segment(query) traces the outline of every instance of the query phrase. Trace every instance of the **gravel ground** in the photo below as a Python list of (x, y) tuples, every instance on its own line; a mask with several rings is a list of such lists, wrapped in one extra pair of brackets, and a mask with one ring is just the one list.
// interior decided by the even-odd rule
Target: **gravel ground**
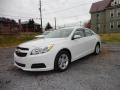
[(120, 46), (119, 42), (114, 44), (105, 44), (104, 43), (101, 54), (96, 56), (94, 55), (90, 55), (79, 60), (71, 64), (70, 68), (67, 71), (60, 73), (52, 71), (46, 72), (26, 72), (21, 70), (17, 68), (13, 65), (13, 56), (14, 48), (1, 48), (0, 51), (0, 90), (120, 90)]

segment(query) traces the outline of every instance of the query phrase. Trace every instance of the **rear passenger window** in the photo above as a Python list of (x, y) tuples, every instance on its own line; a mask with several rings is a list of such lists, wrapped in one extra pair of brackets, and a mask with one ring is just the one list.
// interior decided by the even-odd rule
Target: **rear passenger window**
[(83, 30), (77, 29), (74, 34), (75, 35), (81, 35), (79, 36), (84, 37), (84, 33)]
[(86, 38), (88, 36), (92, 36), (93, 35), (91, 31), (86, 29), (85, 28), (85, 32)]
[(97, 34), (93, 31), (91, 29), (90, 31), (92, 34), (93, 35)]

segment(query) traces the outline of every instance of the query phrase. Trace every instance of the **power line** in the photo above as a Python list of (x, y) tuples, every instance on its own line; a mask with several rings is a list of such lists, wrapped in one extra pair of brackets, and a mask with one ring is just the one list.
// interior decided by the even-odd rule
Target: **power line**
[(85, 14), (74, 15), (66, 17), (68, 16), (64, 17), (61, 18), (70, 18), (74, 17), (83, 16), (87, 14), (90, 14), (88, 13), (83, 13)]
[[(5, 15), (4, 13), (5, 16), (10, 17), (16, 19), (20, 19), (24, 20), (31, 19), (36, 19), (36, 20), (41, 18), (37, 17), (21, 17), (17, 16)], [(87, 14), (90, 14), (88, 13), (85, 13), (76, 15), (68, 16), (60, 17), (58, 18), (65, 19), (72, 18), (76, 17), (83, 16)], [(50, 19), (51, 17), (50, 18), (46, 17), (42, 18), (45, 19)]]
[[(68, 8), (64, 9), (51, 12), (47, 12), (47, 14), (50, 13), (48, 14), (52, 13), (56, 13), (59, 12), (57, 13), (61, 12), (66, 11), (70, 9), (72, 9), (83, 6), (86, 4), (92, 4), (89, 2), (85, 3), (83, 3), (76, 6), (75, 6)], [(17, 16), (10, 15), (9, 16), (15, 17)], [(29, 18), (30, 18), (32, 17), (27, 17)], [(22, 17), (25, 18), (26, 18), (26, 17)], [(6, 14), (5, 16), (7, 16)], [(42, 5), (41, 4), (41, 6), (42, 6)], [(44, 12), (44, 14), (45, 14), (45, 13)]]
[(20, 20), (20, 18), (27, 19), (28, 18), (28, 19), (33, 17), (25, 17), (16, 16), (8, 14), (0, 13), (2, 15), (9, 17), (19, 18)]
[(60, 13), (64, 11), (65, 11), (79, 7), (84, 6), (86, 5), (84, 4), (88, 5), (86, 4), (91, 4), (89, 1), (88, 3), (80, 4), (79, 5), (68, 8), (64, 9), (51, 12), (47, 12), (43, 14), (50, 14), (53, 13), (51, 14), (56, 13)]
[[(92, 4), (90, 3), (85, 3), (83, 4), (79, 4), (79, 5), (68, 8), (56, 11), (52, 12), (47, 12), (47, 14), (50, 13), (48, 14), (53, 13), (54, 13), (57, 12), (55, 13), (59, 12), (57, 13), (61, 12), (66, 11), (70, 9), (73, 9), (77, 7), (80, 7), (86, 4)], [(18, 19), (25, 19), (23, 20), (27, 19), (25, 20), (30, 19), (32, 18), (33, 19), (41, 19), (37, 17), (33, 18), (34, 17), (22, 17), (10, 15), (4, 14), (2, 14), (2, 15), (15, 18)], [(68, 18), (75, 17), (77, 16), (75, 15), (73, 16), (61, 17), (64, 18)], [(50, 19), (48, 18), (42, 18), (45, 19)], [(78, 16), (82, 16), (80, 15), (76, 15)], [(88, 13), (87, 12), (87, 14), (88, 14)], [(84, 15), (85, 15), (85, 14), (84, 13)]]
[[(44, 7), (45, 6), (47, 6), (52, 5), (48, 2), (43, 2)], [(92, 1), (83, 3), (81, 4), (90, 3)], [(81, 2), (74, 2), (76, 3), (72, 3), (72, 4), (76, 4), (77, 3), (77, 4)], [(69, 3), (68, 1), (67, 3)]]
[[(21, 19), (25, 20), (30, 19), (41, 19), (38, 17), (31, 17), (33, 16), (29, 17), (24, 17), (18, 16), (7, 14), (0, 13), (0, 15), (3, 15), (1, 16), (0, 17), (5, 17), (17, 19)], [(46, 17), (46, 19), (47, 19), (47, 18)]]

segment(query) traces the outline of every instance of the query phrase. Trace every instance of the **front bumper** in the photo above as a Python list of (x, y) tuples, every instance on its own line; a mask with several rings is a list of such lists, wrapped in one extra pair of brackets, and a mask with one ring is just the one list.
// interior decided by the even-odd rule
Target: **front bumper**
[[(48, 53), (36, 55), (29, 55), (25, 57), (21, 57), (17, 56), (14, 52), (14, 65), (21, 69), (25, 71), (47, 71), (55, 69), (54, 68), (54, 62), (56, 54), (52, 53)], [(34, 64), (43, 64), (46, 66), (43, 68), (37, 68), (39, 67), (35, 68), (32, 68), (33, 63)]]

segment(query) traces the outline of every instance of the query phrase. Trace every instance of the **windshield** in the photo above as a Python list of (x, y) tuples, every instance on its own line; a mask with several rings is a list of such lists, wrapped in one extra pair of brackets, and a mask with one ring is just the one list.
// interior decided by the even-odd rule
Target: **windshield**
[(73, 30), (73, 28), (68, 28), (70, 29), (63, 29), (54, 31), (45, 36), (45, 38), (65, 38), (69, 36)]

